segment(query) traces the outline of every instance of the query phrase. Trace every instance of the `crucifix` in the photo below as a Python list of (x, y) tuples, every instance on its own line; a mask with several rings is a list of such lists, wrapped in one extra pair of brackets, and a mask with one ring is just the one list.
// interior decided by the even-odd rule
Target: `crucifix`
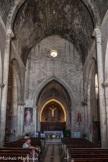
[(57, 110), (56, 106), (55, 108), (53, 104), (51, 108), (49, 108), (52, 112), (52, 117), (54, 117), (54, 112), (56, 108)]
[(76, 111), (77, 117), (77, 121), (79, 124), (80, 125), (81, 120), (82, 122), (81, 114), (82, 114), (79, 110), (77, 113)]

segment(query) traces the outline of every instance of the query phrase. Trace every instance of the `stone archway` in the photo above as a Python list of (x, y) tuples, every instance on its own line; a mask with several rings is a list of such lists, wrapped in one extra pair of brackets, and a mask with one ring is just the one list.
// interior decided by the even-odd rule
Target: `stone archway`
[[(96, 144), (100, 144), (100, 121), (99, 112), (100, 114), (99, 109), (100, 109), (99, 106), (99, 100), (98, 96), (99, 94), (96, 95), (96, 80), (97, 68), (96, 63), (97, 65), (95, 58), (91, 58), (91, 59), (88, 63), (88, 65), (86, 69), (85, 67), (84, 76), (84, 104), (83, 102), (86, 111), (85, 112), (85, 122), (86, 120), (85, 126), (85, 130), (86, 134), (90, 135), (89, 136), (89, 139), (93, 142), (98, 143)], [(97, 87), (98, 89), (98, 86)]]
[[(7, 22), (6, 27), (7, 25), (7, 29), (12, 29), (13, 25), (16, 15), (23, 4), (26, 3), (26, 0), (17, 0), (15, 3), (14, 8), (13, 6), (8, 16)], [(100, 23), (100, 17), (97, 9), (94, 3), (90, 1), (81, 0), (81, 1), (87, 8), (90, 13), (93, 20), (93, 23), (95, 19), (96, 23), (95, 25), (99, 25)]]
[[(62, 86), (64, 85), (62, 85), (58, 82), (54, 80), (52, 80), (52, 81), (46, 84), (43, 88), (39, 94), (37, 101), (37, 119), (36, 124), (37, 122), (37, 128), (36, 130), (40, 131), (41, 129), (41, 123), (39, 122), (44, 121), (45, 123), (45, 117), (47, 117), (43, 115), (45, 109), (48, 110), (53, 104), (56, 108), (57, 106), (57, 110), (61, 113), (61, 118), (59, 115), (59, 119), (62, 123), (60, 124), (63, 125), (63, 130), (67, 129), (71, 129), (72, 128), (71, 123), (71, 102), (72, 102), (68, 93), (66, 89), (64, 88), (67, 88)], [(54, 117), (53, 119), (52, 117), (52, 121), (53, 123), (56, 122), (56, 118), (53, 122)], [(61, 130), (58, 128), (56, 128), (56, 130)], [(53, 130), (55, 129), (53, 128), (52, 128)], [(43, 116), (43, 120), (42, 118)], [(63, 123), (64, 121), (64, 125)], [(49, 112), (50, 114), (50, 111)]]

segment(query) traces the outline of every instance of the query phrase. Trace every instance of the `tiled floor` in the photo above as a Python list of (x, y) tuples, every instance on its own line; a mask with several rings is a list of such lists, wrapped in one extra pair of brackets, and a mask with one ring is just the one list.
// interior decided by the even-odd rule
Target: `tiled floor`
[(60, 148), (60, 145), (56, 144), (47, 144), (43, 154), (41, 158), (41, 162), (61, 162)]

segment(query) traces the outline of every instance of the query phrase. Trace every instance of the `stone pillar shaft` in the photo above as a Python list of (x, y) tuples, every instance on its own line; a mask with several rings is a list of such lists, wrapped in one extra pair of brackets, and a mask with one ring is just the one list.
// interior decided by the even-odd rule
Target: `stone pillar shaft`
[(107, 96), (108, 92), (108, 87), (105, 88), (105, 92), (106, 98), (105, 96), (106, 100), (106, 108), (107, 114), (106, 112), (107, 116), (107, 147), (108, 145), (108, 94)]
[(71, 129), (71, 119), (70, 121), (71, 116), (71, 112), (67, 112), (66, 115), (66, 129)]
[(18, 105), (17, 118), (17, 136), (18, 138), (23, 135), (24, 119), (24, 104), (20, 104)]
[(0, 115), (1, 113), (1, 97), (2, 85), (2, 63), (1, 50), (0, 53)]
[(0, 142), (0, 146), (2, 147), (4, 142), (5, 132), (6, 119), (6, 115), (7, 99), (8, 83), (8, 79), (9, 67), (9, 63), (10, 51), (10, 47), (11, 35), (12, 31), (11, 30), (7, 30), (6, 35), (5, 49), (4, 58), (3, 73), (3, 82), (4, 86), (2, 90), (2, 94), (1, 107), (1, 130), (0, 134), (1, 132)]
[(100, 113), (100, 119), (101, 135), (101, 143), (102, 147), (105, 147), (106, 145), (106, 115), (105, 104), (104, 89), (102, 85), (104, 81), (103, 70), (103, 64), (102, 49), (102, 41), (101, 32), (99, 28), (96, 28), (95, 31), (96, 42), (97, 52), (97, 63), (98, 75), (99, 91), (99, 97)]
[(106, 112), (107, 118), (106, 116), (107, 120), (107, 125), (106, 123), (107, 127), (107, 147), (108, 145), (108, 82), (106, 80), (103, 85), (105, 89), (105, 98), (106, 108)]

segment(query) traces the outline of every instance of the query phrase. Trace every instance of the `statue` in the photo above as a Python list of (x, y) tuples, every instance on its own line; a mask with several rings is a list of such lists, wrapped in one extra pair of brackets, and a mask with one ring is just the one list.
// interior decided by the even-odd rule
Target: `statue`
[(52, 108), (48, 108), (52, 111), (52, 117), (54, 117), (54, 111), (58, 108), (54, 108), (54, 105), (52, 105)]
[(77, 113), (76, 111), (77, 117), (77, 121), (79, 124), (80, 125), (81, 120), (82, 122), (81, 114), (82, 114), (79, 110)]

